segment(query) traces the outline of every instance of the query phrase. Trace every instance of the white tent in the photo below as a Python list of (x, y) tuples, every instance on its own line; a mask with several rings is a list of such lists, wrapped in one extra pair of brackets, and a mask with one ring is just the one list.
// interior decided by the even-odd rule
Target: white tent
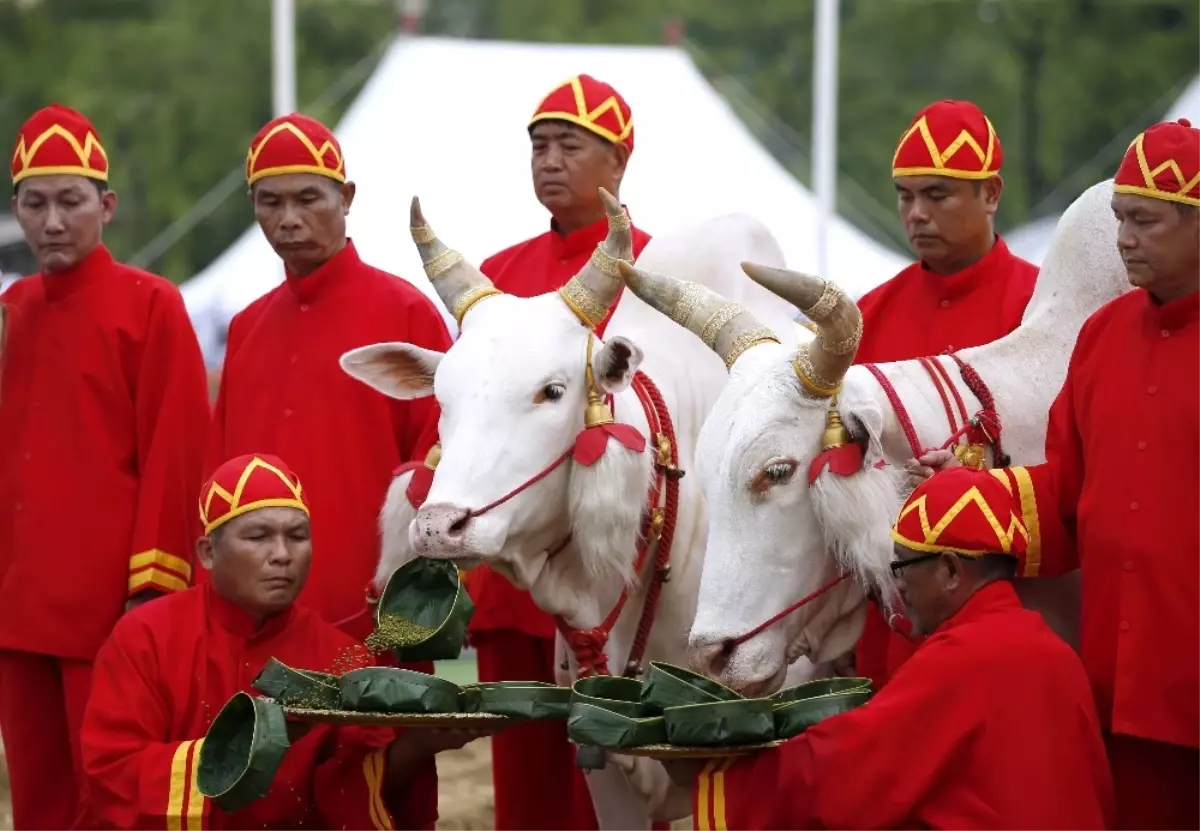
[[(652, 234), (719, 213), (742, 210), (760, 218), (779, 239), (791, 268), (815, 270), (817, 209), (814, 197), (769, 155), (705, 79), (685, 52), (673, 47), (584, 46), (399, 37), (335, 130), (358, 191), (348, 230), (365, 261), (408, 279), (437, 301), (407, 233), (409, 200), (419, 194), (428, 220), (443, 239), (477, 263), (496, 251), (546, 230), (549, 217), (533, 196), (528, 163), (527, 119), (539, 100), (558, 82), (586, 72), (612, 83), (627, 99), (634, 114), (636, 144), (621, 194), (635, 222)], [(220, 361), (228, 318), (282, 281), (282, 267), (256, 227), (252, 227), (211, 265), (183, 286), (184, 297), (210, 362)], [(831, 277), (856, 297), (885, 280), (906, 264), (906, 259), (838, 218), (830, 226)]]
[[(1054, 230), (1059, 218), (1059, 213), (1033, 220), (1005, 235), (1006, 241), (1015, 254), (1031, 262), (1040, 265), (1048, 250)], [(1197, 75), (1163, 117), (1162, 121), (1173, 121), (1183, 118), (1189, 119), (1194, 126), (1200, 126), (1200, 75)]]

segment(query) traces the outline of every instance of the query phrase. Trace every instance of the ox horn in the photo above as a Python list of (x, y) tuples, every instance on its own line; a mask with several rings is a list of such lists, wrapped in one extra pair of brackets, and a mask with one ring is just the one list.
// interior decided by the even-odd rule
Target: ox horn
[(587, 264), (559, 290), (559, 295), (584, 325), (593, 329), (605, 319), (618, 298), (623, 285), (617, 266), (619, 262), (631, 263), (633, 259), (633, 247), (630, 221), (624, 207), (602, 186), (599, 191), (608, 220), (608, 233), (606, 239), (598, 245)]
[(797, 351), (795, 362), (796, 371), (805, 389), (815, 397), (826, 398), (835, 395), (848, 368), (852, 364), (863, 333), (862, 316), (856, 304), (831, 282), (797, 272), (745, 262), (741, 267), (751, 279), (777, 296), (795, 305), (816, 324), (817, 336), (810, 344), (802, 345)]
[(410, 211), (410, 232), (421, 256), (425, 272), (445, 306), (452, 314), (460, 327), (467, 311), (477, 302), (483, 298), (501, 293), (481, 271), (465, 260), (461, 254), (443, 244), (425, 220), (418, 198), (414, 196)]
[(780, 342), (771, 329), (760, 324), (748, 310), (700, 284), (646, 271), (621, 262), (617, 268), (626, 286), (642, 300), (696, 335), (720, 356), (728, 368), (732, 368), (736, 360), (751, 346), (767, 341)]

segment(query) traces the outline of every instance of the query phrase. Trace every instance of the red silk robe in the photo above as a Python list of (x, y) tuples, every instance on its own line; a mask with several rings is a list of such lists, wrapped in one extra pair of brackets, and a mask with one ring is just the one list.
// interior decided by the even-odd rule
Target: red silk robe
[(85, 780), (81, 828), (243, 829), (248, 828), (432, 828), (437, 818), (436, 774), (432, 759), (400, 800), (386, 792), (386, 747), (395, 735), (394, 730), (317, 725), (290, 745), (268, 795), (229, 815), (198, 792), (195, 765), (209, 726), (227, 700), (239, 690), (253, 693), (250, 683), (271, 656), (293, 667), (325, 671), (355, 642), (307, 608), (296, 606), (262, 625), (218, 595), (208, 583), (138, 609), (122, 619), (98, 654), (82, 734)]
[[(492, 737), (497, 831), (516, 829), (596, 829), (596, 821), (585, 780), (574, 764), (574, 752), (563, 723), (550, 721), (519, 726)], [(476, 607), (469, 631), (478, 655), (480, 681), (521, 680), (554, 681), (554, 642), (556, 630), (552, 617), (537, 607), (527, 592), (519, 590), (484, 565), (467, 572), (467, 585)], [(498, 288), (514, 296), (531, 297), (557, 290), (582, 269), (607, 233), (606, 219), (564, 236), (553, 229), (498, 253), (486, 260), (480, 268)], [(632, 229), (635, 255), (640, 254), (650, 238), (644, 231)], [(608, 319), (597, 330), (602, 335)]]
[[(864, 335), (856, 356), (856, 363), (880, 363), (906, 360), (984, 345), (999, 339), (1017, 329), (1036, 285), (1038, 267), (1013, 255), (999, 235), (993, 247), (979, 262), (951, 275), (938, 275), (925, 269), (919, 261), (867, 294), (857, 302), (864, 319)], [(868, 603), (866, 625), (856, 653), (857, 674), (872, 678), (877, 690), (913, 652), (915, 644), (899, 634), (892, 633), (876, 604)], [(945, 437), (937, 437), (939, 442), (951, 433), (947, 422)]]
[(165, 279), (116, 262), (102, 244), (72, 269), (49, 276), (37, 275), (14, 283), (0, 299), (8, 310), (0, 399), (0, 648), (90, 661), (122, 613), (128, 596), (145, 589), (169, 592), (185, 589), (190, 582), (193, 545), (199, 530), (196, 508), (204, 455), (195, 440), (208, 428), (209, 411), (203, 358), (178, 289)]
[(343, 372), (337, 361), (345, 351), (378, 342), (403, 341), (443, 352), (451, 343), (443, 322), (432, 303), (413, 285), (362, 262), (349, 239), (344, 249), (306, 278), (288, 274), (284, 283), (250, 305), (231, 320), (224, 367), (214, 415), (207, 462), (208, 473), (233, 456), (254, 452), (272, 453), (286, 460), (303, 484), (311, 509), (315, 555), (308, 581), (297, 602), (318, 611), (327, 622), (338, 623), (365, 611), (365, 593), (379, 560), (378, 515), (397, 465), (423, 457), (436, 438), (436, 408), (433, 397), (412, 401), (391, 400)]
[[(1050, 412), (1045, 464), (1007, 470), (1008, 483), (1019, 493), (1031, 539), (1024, 576), (1053, 576), (1080, 567), (1082, 578), (1080, 654), (1094, 689), (1103, 726), (1114, 734), (1192, 750), (1176, 765), (1147, 759), (1140, 767), (1156, 770), (1157, 786), (1170, 788), (1160, 795), (1143, 782), (1126, 785), (1117, 751), (1113, 751), (1118, 810), (1124, 827), (1192, 827), (1200, 818), (1196, 795), (1200, 738), (1200, 568), (1200, 529), (1196, 521), (1200, 498), (1200, 322), (1200, 293), (1160, 306), (1145, 290), (1134, 290), (1101, 307), (1082, 327), (1072, 355), (1066, 381)], [(1173, 799), (1175, 815), (1153, 813)], [(1174, 759), (1179, 754), (1164, 747), (1161, 752)]]
[(1110, 827), (1113, 815), (1111, 778), (1087, 678), (1075, 653), (1050, 630), (1038, 613), (1023, 609), (1010, 583), (986, 585), (927, 639), (884, 689), (862, 708), (826, 720), (783, 745), (749, 757), (712, 760), (699, 777), (694, 791), (696, 829), (802, 829), (806, 828), (1093, 829)]

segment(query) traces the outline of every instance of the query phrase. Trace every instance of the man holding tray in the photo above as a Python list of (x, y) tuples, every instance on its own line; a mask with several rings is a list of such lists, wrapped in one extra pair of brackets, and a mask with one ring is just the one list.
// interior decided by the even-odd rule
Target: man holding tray
[(1112, 784), (1088, 679), (1076, 654), (1049, 629), (1038, 613), (1022, 609), (1010, 581), (1030, 539), (1007, 481), (991, 472), (961, 467), (934, 475), (914, 490), (892, 528), (896, 556), (891, 566), (909, 619), (927, 639), (872, 700), (855, 710), (826, 719), (793, 740), (752, 756), (714, 759), (698, 770), (699, 761), (667, 763), (676, 782), (694, 782), (696, 828), (706, 829), (857, 828), (1109, 828), (1115, 819)]
[(286, 731), (291, 742), (273, 779), (250, 759), (244, 778), (265, 777), (245, 787), (271, 787), (267, 795), (229, 814), (197, 790), (197, 773), (207, 731), (225, 702), (249, 685), (271, 657), (290, 667), (325, 671), (372, 663), (366, 649), (296, 600), (305, 583), (312, 554), (309, 505), (299, 480), (278, 457), (252, 454), (222, 464), (200, 491), (200, 513), (205, 533), (196, 546), (197, 561), (210, 572), (210, 580), (125, 615), (98, 654), (81, 737), (85, 781), (83, 826), (94, 828), (433, 828), (437, 818), (436, 752), (460, 747), (487, 730), (421, 730), (289, 724)]

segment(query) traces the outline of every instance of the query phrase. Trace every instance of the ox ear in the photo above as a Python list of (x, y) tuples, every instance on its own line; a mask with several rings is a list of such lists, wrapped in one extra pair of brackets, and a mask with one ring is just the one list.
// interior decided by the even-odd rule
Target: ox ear
[(597, 388), (601, 393), (612, 394), (619, 393), (629, 386), (643, 359), (643, 351), (631, 341), (621, 336), (615, 336), (604, 344), (603, 348), (593, 356), (592, 368)]
[(882, 437), (884, 425), (883, 413), (873, 401), (857, 406), (851, 406), (843, 409), (844, 420), (852, 439), (864, 447), (863, 467), (869, 469), (883, 458)]
[(405, 343), (380, 343), (351, 350), (343, 354), (339, 360), (340, 366), (346, 373), (389, 397), (401, 400), (410, 400), (432, 395), (434, 390), (434, 375), (444, 353)]

